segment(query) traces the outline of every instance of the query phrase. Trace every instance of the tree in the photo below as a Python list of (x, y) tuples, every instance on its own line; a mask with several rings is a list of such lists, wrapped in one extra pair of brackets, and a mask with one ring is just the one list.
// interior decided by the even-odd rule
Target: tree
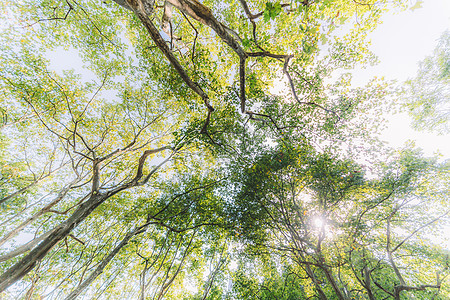
[[(365, 178), (363, 167), (335, 158), (326, 153), (316, 153), (304, 144), (298, 148), (264, 153), (244, 171), (237, 171), (235, 200), (231, 205), (229, 218), (237, 224), (236, 235), (247, 247), (243, 254), (243, 262), (256, 255), (264, 265), (275, 264), (270, 270), (288, 267), (305, 297), (316, 297), (320, 299), (350, 299), (360, 297), (364, 299), (400, 299), (414, 295), (422, 299), (432, 299), (441, 294), (443, 298), (447, 297), (448, 252), (437, 246), (432, 246), (429, 235), (430, 229), (438, 230), (438, 224), (447, 222), (450, 209), (445, 200), (448, 195), (448, 171), (445, 166), (436, 166), (433, 161), (421, 158), (418, 153), (408, 150), (400, 153), (391, 163), (379, 166), (383, 177), (370, 180)], [(240, 296), (242, 287), (263, 298), (270, 285), (264, 281), (257, 284), (248, 282), (252, 275), (238, 270), (236, 290)], [(262, 277), (272, 284), (273, 276)], [(257, 263), (255, 268), (265, 268)], [(251, 298), (248, 294), (243, 298)]]
[(433, 53), (433, 56), (426, 57), (419, 65), (419, 69), (416, 77), (407, 81), (404, 89), (401, 93), (404, 104), (409, 113), (413, 118), (413, 126), (418, 129), (424, 130), (435, 131), (442, 134), (449, 131), (449, 126), (448, 122), (450, 114), (449, 102), (450, 96), (449, 86), (450, 82), (450, 32), (446, 31), (441, 36), (438, 44)]
[[(239, 274), (231, 271), (229, 261), (246, 258), (233, 249), (242, 243), (256, 255), (249, 263), (257, 265), (261, 258), (269, 264), (264, 269), (264, 297), (284, 296), (287, 287), (295, 287), (288, 297), (318, 296), (323, 299), (357, 294), (350, 287), (365, 288), (367, 295), (383, 293), (400, 297), (403, 292), (436, 289), (446, 292), (442, 274), (435, 286), (413, 285), (397, 268), (396, 256), (406, 241), (393, 246), (391, 230), (386, 231), (387, 252), (395, 258), (389, 269), (375, 267), (369, 272), (374, 276), (384, 272), (400, 281), (394, 285), (351, 275), (350, 269), (363, 270), (377, 263), (377, 253), (369, 249), (351, 257), (342, 245), (329, 253), (324, 250), (326, 234), (308, 231), (307, 215), (299, 215), (303, 206), (348, 227), (345, 242), (362, 234), (365, 220), (352, 223), (349, 216), (342, 217), (334, 211), (334, 204), (343, 212), (351, 202), (357, 212), (364, 212), (372, 203), (355, 201), (367, 193), (384, 194), (389, 177), (374, 183), (364, 180), (356, 160), (362, 156), (373, 163), (377, 144), (369, 132), (379, 124), (367, 113), (383, 107), (385, 84), (374, 81), (363, 89), (350, 89), (350, 77), (344, 74), (334, 85), (327, 82), (333, 71), (373, 62), (365, 37), (388, 5), (386, 1), (349, 2), (335, 1), (294, 1), (288, 4), (268, 2), (168, 0), (163, 2), (149, 1), (49, 1), (8, 2), (2, 6), (6, 25), (1, 34), (1, 66), (0, 77), (2, 129), (1, 144), (2, 242), (0, 287), (6, 297), (48, 297), (73, 299), (78, 296), (123, 298), (216, 299), (226, 297), (250, 297), (239, 286), (258, 290), (259, 282), (243, 283), (252, 271), (242, 264)], [(63, 50), (81, 58), (85, 66), (77, 71), (53, 65), (49, 56)], [(340, 37), (332, 35), (338, 24), (347, 22), (356, 24)], [(315, 201), (298, 203), (295, 196), (299, 191), (308, 190)], [(279, 77), (284, 80), (282, 93), (271, 95), (270, 88)], [(309, 249), (289, 247), (302, 233)], [(386, 214), (391, 227), (403, 206)], [(280, 261), (271, 261), (267, 254), (282, 254)], [(281, 240), (281, 249), (273, 249), (275, 239)], [(348, 279), (339, 281), (341, 267)], [(20, 242), (27, 234), (33, 236), (25, 242)], [(329, 263), (342, 256), (342, 263)], [(296, 216), (302, 222), (290, 224)], [(283, 237), (285, 227), (291, 236)]]

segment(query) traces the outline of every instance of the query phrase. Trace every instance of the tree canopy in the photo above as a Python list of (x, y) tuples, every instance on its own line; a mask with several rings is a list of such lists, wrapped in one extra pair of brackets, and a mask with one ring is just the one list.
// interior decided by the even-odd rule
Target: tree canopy
[(449, 132), (450, 107), (449, 103), (450, 95), (450, 32), (446, 31), (442, 35), (432, 55), (424, 59), (420, 64), (418, 72), (416, 77), (407, 81), (406, 86), (402, 92), (405, 106), (413, 118), (413, 124), (415, 128), (423, 130), (435, 131), (442, 134)]
[(378, 78), (359, 88), (353, 88), (347, 70), (377, 62), (368, 47), (367, 33), (374, 29), (386, 9), (408, 9), (409, 1), (374, 1), (308, 0), (284, 2), (167, 0), (45, 1), (3, 1), (0, 40), (0, 112), (1, 120), (0, 143), (0, 296), (9, 299), (364, 299), (446, 299), (450, 297), (449, 252), (436, 241), (449, 226), (449, 164), (434, 158), (426, 158), (410, 144), (401, 149), (391, 149), (378, 139), (384, 113), (391, 107), (391, 86)]

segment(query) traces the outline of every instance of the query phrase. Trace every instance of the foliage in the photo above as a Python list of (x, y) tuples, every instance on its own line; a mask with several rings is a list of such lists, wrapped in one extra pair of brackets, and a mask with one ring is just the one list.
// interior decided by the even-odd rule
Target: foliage
[[(396, 151), (385, 147), (377, 138), (383, 114), (389, 106), (389, 84), (375, 79), (362, 88), (352, 88), (350, 75), (341, 72), (377, 61), (368, 49), (367, 32), (373, 29), (382, 13), (392, 5), (407, 6), (400, 1), (292, 1), (288, 3), (260, 1), (205, 1), (177, 0), (155, 1), (24, 1), (1, 3), (3, 27), (0, 36), (0, 118), (0, 216), (1, 298), (21, 298), (201, 299), (369, 299), (444, 298), (449, 296), (448, 255), (431, 237), (441, 235), (448, 223), (449, 166), (424, 157), (411, 147)], [(343, 74), (335, 81), (331, 80), (337, 71)], [(80, 62), (76, 67), (66, 57)]]
[(420, 63), (418, 72), (416, 77), (407, 81), (401, 95), (405, 106), (408, 111), (413, 118), (413, 126), (418, 129), (433, 131), (443, 134), (449, 131), (449, 126), (450, 108), (449, 106), (450, 92), (449, 88), (450, 84), (450, 32), (446, 31), (441, 36), (439, 42), (432, 55), (426, 58)]

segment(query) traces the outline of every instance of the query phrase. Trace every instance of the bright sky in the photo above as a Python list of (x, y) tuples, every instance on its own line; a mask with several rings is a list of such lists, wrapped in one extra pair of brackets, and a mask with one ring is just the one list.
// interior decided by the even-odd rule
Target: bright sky
[[(397, 80), (401, 82), (416, 75), (418, 67), (418, 63), (426, 57), (431, 55), (441, 34), (446, 30), (450, 30), (450, 0), (425, 0), (421, 8), (413, 11), (407, 11), (387, 14), (383, 19), (383, 23), (369, 37), (372, 41), (372, 50), (379, 57), (380, 63), (373, 67), (358, 72), (354, 79), (358, 79), (357, 85), (362, 84), (374, 76), (379, 77), (383, 76), (389, 80)], [(416, 141), (416, 145), (424, 150), (425, 155), (431, 155), (438, 150), (445, 158), (450, 159), (450, 134), (439, 136), (429, 133), (411, 130), (409, 116), (404, 114), (391, 116), (390, 124), (383, 137), (394, 147), (401, 147), (409, 139)], [(445, 243), (445, 248), (450, 249), (450, 233), (443, 236), (431, 237), (439, 244)]]
[[(372, 50), (379, 57), (380, 63), (373, 67), (358, 72), (354, 78), (356, 85), (362, 85), (373, 77), (384, 77), (389, 80), (395, 79), (400, 82), (415, 76), (418, 68), (418, 63), (426, 57), (431, 55), (441, 34), (446, 30), (450, 30), (450, 0), (425, 0), (420, 9), (389, 13), (382, 18), (383, 22), (369, 37), (372, 41)], [(450, 134), (443, 136), (422, 132), (414, 131), (409, 127), (410, 121), (408, 115), (396, 115), (391, 118), (390, 126), (385, 132), (384, 137), (392, 146), (401, 147), (409, 139), (416, 140), (416, 145), (424, 150), (426, 155), (431, 155), (439, 150), (446, 158), (450, 158)]]

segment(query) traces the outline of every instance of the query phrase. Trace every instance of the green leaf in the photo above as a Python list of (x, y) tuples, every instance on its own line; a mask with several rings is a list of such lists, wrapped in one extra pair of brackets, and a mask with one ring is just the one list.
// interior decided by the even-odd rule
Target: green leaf
[(272, 19), (274, 19), (281, 13), (282, 9), (282, 7), (280, 3), (278, 2), (274, 3), (270, 2), (266, 2), (265, 7), (265, 9), (263, 13), (264, 21), (267, 22)]
[(410, 8), (411, 11), (415, 11), (414, 10), (422, 8), (423, 0), (417, 0), (415, 4), (411, 7)]

